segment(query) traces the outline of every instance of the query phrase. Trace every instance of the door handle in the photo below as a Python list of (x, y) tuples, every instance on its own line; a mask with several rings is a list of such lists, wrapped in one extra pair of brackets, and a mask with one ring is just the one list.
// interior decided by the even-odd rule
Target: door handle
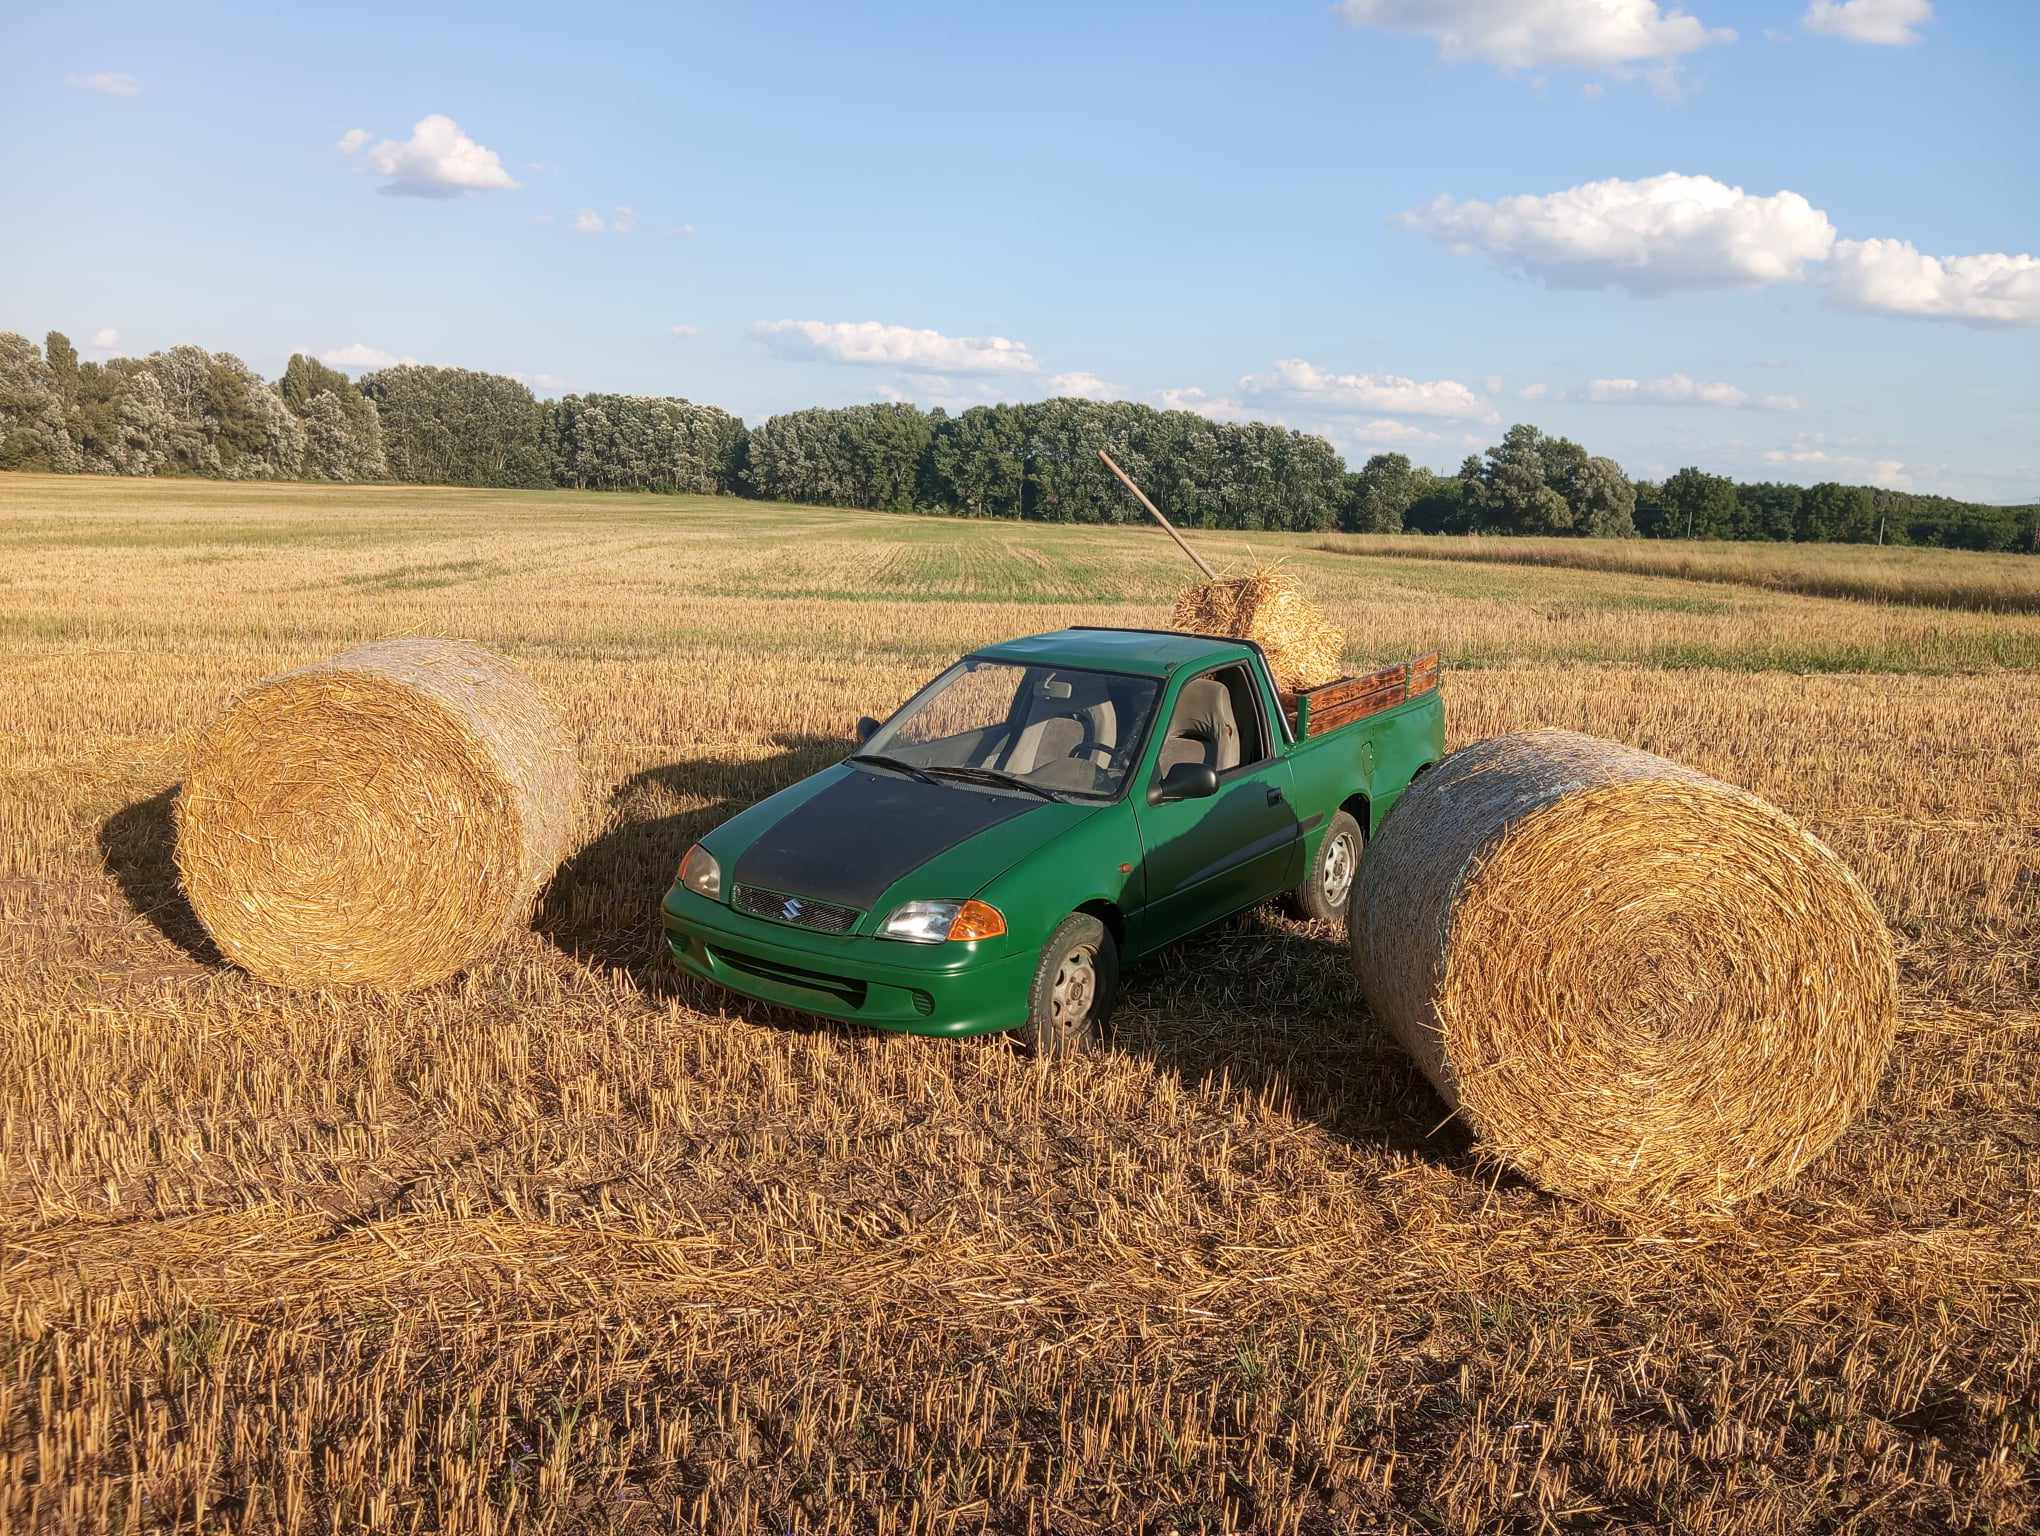
[(1274, 807), (1283, 803), (1284, 797), (1282, 790), (1278, 787), (1270, 786), (1266, 790), (1268, 806)]

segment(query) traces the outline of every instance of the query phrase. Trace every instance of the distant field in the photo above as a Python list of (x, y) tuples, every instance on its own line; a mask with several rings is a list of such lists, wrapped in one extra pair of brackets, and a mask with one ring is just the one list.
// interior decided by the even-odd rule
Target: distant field
[[(0, 1530), (919, 1531), (2033, 1530), (2040, 1508), (2040, 615), (2015, 602), (1914, 607), (1864, 582), (1981, 583), (1997, 566), (1942, 552), (1855, 552), (1858, 589), (1813, 597), (1733, 575), (1439, 558), (1448, 541), (1192, 535), (1218, 564), (1280, 560), (1346, 627), (1354, 667), (1442, 646), (1453, 740), (1556, 724), (1621, 738), (1750, 786), (1799, 815), (1857, 871), (1899, 935), (1905, 1015), (1895, 1061), (1869, 1118), (1799, 1181), (1721, 1220), (1637, 1233), (1484, 1170), (1423, 1080), (1365, 1015), (1336, 933), (1260, 911), (1129, 976), (1111, 1053), (1043, 1068), (992, 1042), (876, 1038), (737, 1004), (684, 982), (659, 958), (653, 906), (686, 843), (732, 811), (833, 759), (859, 713), (885, 713), (963, 649), (1064, 622), (1157, 623), (1190, 568), (1157, 533), (897, 517), (702, 498), (0, 477)], [(239, 687), (362, 638), (453, 633), (505, 650), (565, 702), (588, 769), (584, 835), (526, 940), (465, 978), (402, 1001), (282, 992), (216, 963), (174, 890), (169, 800), (194, 733)], [(1821, 550), (1752, 551), (1810, 583)], [(1610, 557), (1713, 558), (1699, 547), (1624, 546)]]
[(1333, 535), (1318, 542), (1318, 548), (1341, 554), (1544, 567), (1651, 575), (1801, 594), (2010, 613), (2040, 613), (2040, 559), (2030, 554), (2005, 554), (1892, 546), (1531, 538)]

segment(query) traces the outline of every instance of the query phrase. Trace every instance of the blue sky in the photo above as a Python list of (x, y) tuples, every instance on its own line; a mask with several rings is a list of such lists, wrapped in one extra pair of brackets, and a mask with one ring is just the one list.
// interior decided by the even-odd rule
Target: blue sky
[(138, 354), (186, 340), (235, 352), (272, 377), (293, 349), (361, 366), (383, 356), (517, 372), (544, 394), (594, 389), (687, 395), (746, 415), (891, 397), (949, 406), (1077, 391), (1277, 420), (1330, 435), (1352, 462), (1388, 447), (1444, 469), (1518, 419), (1571, 435), (1643, 476), (1693, 463), (1746, 477), (1877, 481), (1998, 501), (2040, 498), (2040, 177), (2029, 104), (2040, 53), (2040, 8), (2018, 0), (1689, 0), (1346, 0), (1346, 4), (456, 7), (43, 6), (13, 3), (0, 123), (12, 152), (0, 220), (0, 327)]

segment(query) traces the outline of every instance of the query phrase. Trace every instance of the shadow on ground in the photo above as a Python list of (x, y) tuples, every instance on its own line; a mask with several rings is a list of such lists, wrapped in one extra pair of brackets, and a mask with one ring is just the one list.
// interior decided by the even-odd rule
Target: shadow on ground
[(844, 738), (786, 734), (773, 739), (773, 756), (744, 763), (708, 757), (647, 769), (618, 784), (610, 794), (603, 831), (564, 863), (542, 898), (535, 922), (538, 930), (563, 951), (588, 964), (628, 972), (641, 990), (655, 996), (677, 991), (681, 977), (665, 952), (658, 905), (675, 877), (679, 859), (692, 842), (739, 811), (843, 758), (853, 748)]
[(130, 907), (193, 961), (211, 968), (227, 964), (183, 894), (175, 865), (174, 807), (178, 786), (173, 785), (155, 795), (131, 804), (113, 815), (99, 828), (98, 843), (104, 867), (117, 883)]
[[(1224, 1083), (1260, 1096), (1353, 1141), (1398, 1150), (1471, 1173), (1475, 1166), (1469, 1142), (1423, 1077), (1369, 1014), (1351, 972), (1343, 930), (1289, 919), (1271, 906), (1254, 910), (1150, 958), (1123, 975), (1111, 1046), (1177, 1073), (1193, 1087)], [(771, 757), (744, 763), (705, 758), (648, 769), (618, 784), (610, 796), (607, 829), (565, 863), (542, 903), (536, 926), (557, 946), (585, 964), (626, 972), (642, 994), (775, 1028), (805, 1031), (853, 1028), (745, 1000), (683, 975), (666, 953), (657, 907), (690, 843), (748, 806), (841, 759), (852, 748), (836, 737), (781, 736)], [(952, 1043), (951, 1049), (1012, 1050), (1009, 1041), (989, 1038)]]

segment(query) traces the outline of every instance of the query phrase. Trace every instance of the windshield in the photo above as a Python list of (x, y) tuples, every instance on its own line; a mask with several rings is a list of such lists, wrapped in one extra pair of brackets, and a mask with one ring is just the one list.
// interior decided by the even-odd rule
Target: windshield
[(1154, 679), (1090, 671), (1019, 665), (967, 657), (932, 682), (864, 745), (859, 755), (890, 757), (927, 771), (959, 770), (974, 777), (990, 772), (1012, 776), (1040, 789), (1079, 796), (1110, 798), (1118, 794), (1144, 736), (1160, 684)]

